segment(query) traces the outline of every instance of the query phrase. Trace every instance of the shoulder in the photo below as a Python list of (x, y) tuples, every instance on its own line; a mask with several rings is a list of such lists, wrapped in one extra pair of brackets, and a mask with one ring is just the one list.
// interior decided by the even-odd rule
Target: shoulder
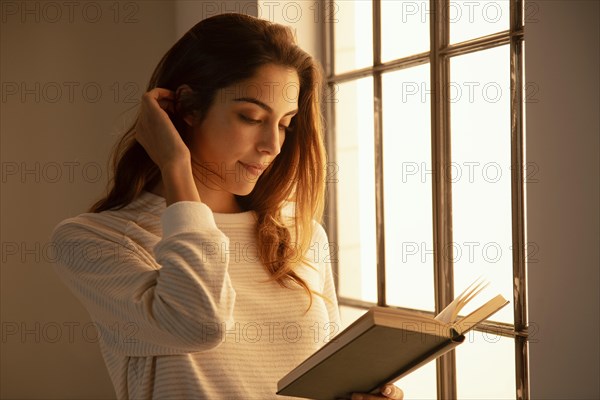
[(323, 239), (327, 240), (328, 236), (325, 229), (323, 225), (316, 220), (312, 219), (313, 238), (316, 238)]
[(327, 233), (323, 225), (317, 221), (313, 219), (312, 222), (312, 231), (311, 246), (318, 248), (322, 251), (328, 251), (330, 245)]
[[(317, 219), (312, 219), (310, 228), (311, 230), (311, 242), (319, 241), (320, 242), (327, 242), (328, 238), (326, 231), (321, 223), (316, 220)], [(286, 224), (290, 227), (294, 226), (296, 222), (294, 218), (295, 214), (294, 203), (289, 201), (282, 209), (282, 216)]]
[(108, 244), (123, 244), (126, 230), (130, 220), (121, 216), (117, 213), (111, 212), (102, 212), (100, 213), (85, 213), (60, 221), (53, 229), (50, 236), (50, 241), (57, 250), (59, 249), (80, 246), (104, 246)]
[[(50, 235), (51, 250), (55, 269), (62, 275), (72, 276), (75, 272), (87, 271), (86, 273), (111, 270), (119, 265), (121, 270), (125, 270), (126, 266), (133, 267), (137, 271), (157, 268), (151, 256), (151, 247), (143, 247), (144, 241), (136, 241), (138, 230), (143, 231), (145, 235), (151, 236), (148, 232), (139, 227), (130, 219), (117, 212), (102, 212), (100, 213), (85, 213), (64, 220), (57, 224)], [(154, 243), (156, 238), (146, 241)]]
[(130, 220), (108, 212), (103, 212), (99, 213), (84, 213), (63, 220), (58, 223), (53, 230), (53, 235), (58, 232), (69, 230), (77, 231), (79, 233), (98, 231), (123, 231)]
[(109, 210), (96, 213), (87, 212), (64, 220), (58, 223), (53, 230), (51, 235), (53, 239), (76, 238), (96, 237), (111, 240), (115, 240), (123, 238), (132, 225), (141, 224), (143, 228), (154, 227), (160, 216), (161, 207), (155, 200), (144, 195), (141, 195), (131, 203), (120, 209), (116, 210)]
[(313, 230), (312, 239), (310, 245), (310, 249), (312, 249), (314, 260), (318, 266), (323, 280), (325, 279), (331, 268), (331, 258), (336, 256), (336, 247), (329, 241), (327, 233), (322, 224), (313, 219)]

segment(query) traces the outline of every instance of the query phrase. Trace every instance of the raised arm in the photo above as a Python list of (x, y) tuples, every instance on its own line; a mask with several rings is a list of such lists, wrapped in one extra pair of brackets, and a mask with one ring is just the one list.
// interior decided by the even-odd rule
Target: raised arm
[[(192, 173), (190, 152), (167, 114), (176, 112), (175, 92), (156, 87), (143, 95), (135, 128), (135, 137), (160, 170), (167, 207), (161, 218), (163, 235), (151, 255), (128, 238), (126, 231), (132, 222), (117, 222), (117, 217), (96, 214), (76, 217), (58, 225), (52, 237), (58, 251), (56, 271), (86, 307), (103, 337), (102, 342), (118, 352), (133, 356), (172, 354), (208, 350), (219, 344), (221, 339), (219, 332), (231, 321), (235, 295), (228, 273), (228, 257), (220, 250), (229, 245), (228, 238), (217, 228), (210, 208), (201, 202)], [(90, 249), (96, 249), (93, 258), (86, 252)]]
[(208, 350), (220, 344), (221, 338), (218, 332), (232, 322), (235, 293), (228, 274), (228, 255), (221, 252), (222, 246), (228, 246), (228, 239), (216, 226), (210, 209), (204, 203), (183, 201), (167, 207), (162, 216), (163, 236), (154, 249), (154, 259), (140, 251), (134, 243), (107, 225), (82, 221), (82, 217), (67, 220), (57, 226), (52, 235), (56, 257), (55, 270), (88, 311), (99, 331), (103, 343), (118, 353), (130, 356), (144, 356), (185, 353)]

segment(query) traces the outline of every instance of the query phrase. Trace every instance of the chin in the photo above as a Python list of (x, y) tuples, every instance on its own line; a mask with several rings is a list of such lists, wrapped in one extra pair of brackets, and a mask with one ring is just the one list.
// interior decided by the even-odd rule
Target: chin
[(253, 184), (248, 184), (241, 186), (238, 187), (231, 191), (231, 193), (232, 193), (239, 196), (246, 196), (250, 194), (254, 189), (256, 185), (255, 183), (251, 183)]

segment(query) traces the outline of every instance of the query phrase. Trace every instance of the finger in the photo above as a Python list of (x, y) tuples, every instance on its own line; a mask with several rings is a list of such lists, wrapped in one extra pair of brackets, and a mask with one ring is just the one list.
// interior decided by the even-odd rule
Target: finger
[(388, 399), (384, 396), (380, 395), (376, 395), (361, 393), (353, 393), (351, 397), (351, 400), (381, 400)]
[(404, 396), (403, 391), (399, 388), (393, 385), (385, 385), (380, 389), (381, 395), (368, 394), (364, 393), (353, 393), (350, 400), (379, 400), (388, 399), (399, 400), (403, 400)]
[(174, 98), (172, 92), (166, 93), (162, 93), (154, 90), (145, 93), (142, 97), (142, 99), (146, 106), (152, 109), (159, 110), (166, 110), (174, 112)]
[(175, 96), (174, 92), (168, 89), (156, 87), (152, 89), (148, 92), (151, 96), (157, 100), (162, 99), (169, 99), (174, 100)]
[(398, 387), (394, 385), (386, 385), (381, 388), (381, 393), (387, 398), (397, 400), (401, 400), (404, 398), (404, 394), (402, 390)]
[(175, 100), (161, 98), (158, 102), (161, 108), (170, 112), (173, 113), (175, 112), (174, 101)]

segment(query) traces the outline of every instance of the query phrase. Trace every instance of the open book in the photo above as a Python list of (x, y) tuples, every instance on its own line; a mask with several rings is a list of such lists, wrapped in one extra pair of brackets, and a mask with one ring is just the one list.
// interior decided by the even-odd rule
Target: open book
[(435, 317), (421, 312), (383, 307), (373, 307), (329, 342), (290, 372), (279, 381), (277, 394), (315, 399), (332, 399), (349, 398), (352, 392), (372, 393), (383, 385), (397, 380), (454, 348), (464, 341), (464, 333), (470, 330), (506, 305), (508, 301), (501, 295), (496, 296), (466, 316), (458, 318), (458, 312), (485, 287), (478, 279), (441, 312)]

